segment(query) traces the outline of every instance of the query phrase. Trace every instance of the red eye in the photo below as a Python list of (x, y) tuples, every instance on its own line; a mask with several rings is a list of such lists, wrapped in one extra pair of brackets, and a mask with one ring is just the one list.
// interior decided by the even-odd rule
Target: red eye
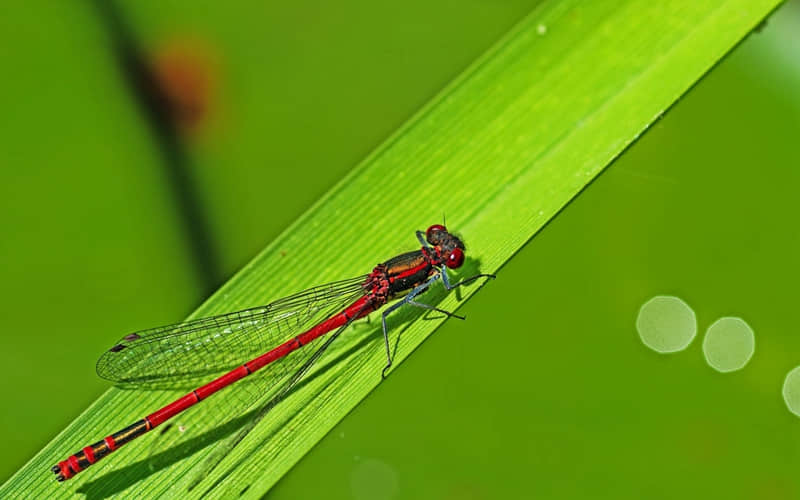
[(459, 248), (455, 248), (449, 255), (445, 263), (448, 268), (454, 269), (459, 268), (463, 264), (464, 260), (464, 255), (463, 251)]
[(434, 233), (441, 232), (447, 232), (445, 226), (436, 224), (429, 227), (426, 232), (426, 240), (430, 243), (435, 245), (434, 241), (432, 241), (432, 237)]

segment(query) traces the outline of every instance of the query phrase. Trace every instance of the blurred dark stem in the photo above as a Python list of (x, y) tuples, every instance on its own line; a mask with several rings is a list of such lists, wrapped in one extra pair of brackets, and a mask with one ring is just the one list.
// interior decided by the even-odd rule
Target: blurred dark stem
[(108, 31), (114, 52), (123, 75), (129, 87), (153, 133), (153, 137), (163, 158), (162, 164), (173, 192), (177, 209), (181, 215), (185, 229), (185, 234), (199, 279), (203, 286), (203, 293), (206, 297), (222, 283), (218, 260), (203, 211), (191, 175), (191, 162), (181, 139), (180, 130), (171, 110), (169, 101), (124, 19), (123, 14), (112, 0), (93, 0), (94, 5)]

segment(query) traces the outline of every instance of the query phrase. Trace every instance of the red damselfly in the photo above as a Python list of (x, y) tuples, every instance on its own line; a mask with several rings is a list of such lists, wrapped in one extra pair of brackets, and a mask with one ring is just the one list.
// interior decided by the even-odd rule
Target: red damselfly
[[(489, 274), (478, 274), (451, 285), (446, 270), (460, 268), (464, 261), (465, 245), (442, 225), (431, 225), (426, 232), (415, 232), (422, 247), (418, 250), (399, 255), (377, 266), (367, 275), (315, 287), (260, 307), (143, 331), (127, 335), (101, 356), (96, 366), (99, 376), (121, 384), (146, 387), (174, 380), (208, 379), (214, 373), (230, 370), (153, 413), (83, 449), (51, 468), (59, 481), (67, 480), (117, 449), (235, 382), (257, 373), (265, 388), (276, 391), (264, 410), (274, 407), (307, 372), (345, 328), (391, 301), (399, 299), (382, 313), (382, 327), (387, 360), (382, 377), (392, 362), (386, 319), (389, 314), (406, 304), (440, 312), (448, 316), (464, 318), (414, 299), (440, 278), (445, 289), (450, 290), (480, 278), (494, 278)], [(326, 334), (330, 334), (316, 350), (300, 348)]]

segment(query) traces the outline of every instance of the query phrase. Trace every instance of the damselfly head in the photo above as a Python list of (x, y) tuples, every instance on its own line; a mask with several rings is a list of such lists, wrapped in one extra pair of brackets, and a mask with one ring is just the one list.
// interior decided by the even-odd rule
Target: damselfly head
[(462, 241), (456, 236), (448, 232), (445, 226), (437, 224), (429, 227), (426, 232), (426, 238), (427, 242), (435, 247), (437, 255), (442, 259), (442, 263), (451, 269), (455, 269), (461, 266), (464, 261), (464, 253), (465, 247)]

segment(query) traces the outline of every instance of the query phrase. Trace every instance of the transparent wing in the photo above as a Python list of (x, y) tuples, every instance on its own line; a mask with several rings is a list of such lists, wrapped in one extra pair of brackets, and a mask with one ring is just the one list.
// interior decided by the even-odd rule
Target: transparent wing
[[(172, 388), (190, 386), (200, 381), (208, 381), (212, 375), (230, 370), (284, 342), (337, 312), (365, 293), (362, 286), (367, 276), (362, 276), (312, 288), (263, 306), (201, 319), (141, 331), (127, 335), (101, 356), (97, 363), (97, 373), (102, 377), (122, 385), (157, 388)], [(274, 367), (264, 372), (287, 371), (302, 363), (299, 359), (277, 361)], [(307, 356), (290, 356), (290, 358), (304, 358)]]

